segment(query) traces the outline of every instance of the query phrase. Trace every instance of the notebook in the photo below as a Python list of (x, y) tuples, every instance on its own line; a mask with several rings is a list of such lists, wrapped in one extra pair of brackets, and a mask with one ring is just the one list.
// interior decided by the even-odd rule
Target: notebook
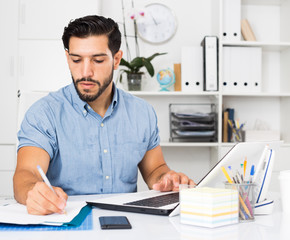
[[(87, 203), (93, 206), (104, 209), (122, 211), (142, 213), (159, 215), (172, 216), (179, 214), (179, 192), (162, 192), (151, 190), (148, 191), (122, 194), (113, 197), (103, 198), (88, 202)], [(249, 164), (247, 165), (256, 164), (260, 157), (266, 145), (268, 145), (272, 148), (275, 149), (279, 148), (281, 141), (275, 141), (271, 142), (245, 142), (236, 144), (200, 181), (197, 185), (197, 187), (202, 187), (206, 186), (211, 187), (224, 187), (225, 178), (221, 170), (221, 166), (225, 166), (232, 165), (233, 169), (237, 169), (246, 156)], [(164, 201), (162, 205), (160, 202)], [(156, 202), (159, 202), (157, 205)]]

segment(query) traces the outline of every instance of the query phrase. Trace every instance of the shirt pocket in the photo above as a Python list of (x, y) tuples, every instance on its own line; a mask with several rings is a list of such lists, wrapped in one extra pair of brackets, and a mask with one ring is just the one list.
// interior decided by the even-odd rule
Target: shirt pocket
[(143, 158), (146, 153), (148, 145), (148, 143), (146, 142), (143, 142), (139, 143), (128, 143), (118, 144), (118, 145), (114, 147), (113, 158), (114, 164), (115, 176), (120, 179), (121, 182), (126, 183), (133, 184), (137, 182), (138, 170), (138, 165)]

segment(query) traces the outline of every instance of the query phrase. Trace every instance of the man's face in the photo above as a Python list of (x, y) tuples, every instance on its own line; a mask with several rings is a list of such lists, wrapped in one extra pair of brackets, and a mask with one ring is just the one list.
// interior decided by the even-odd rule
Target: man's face
[(103, 35), (101, 36), (92, 36), (85, 38), (70, 37), (69, 46), (69, 51), (66, 51), (67, 60), (72, 76), (75, 87), (79, 95), (82, 100), (87, 102), (91, 102), (95, 100), (105, 91), (109, 91), (112, 89), (107, 86), (111, 86), (113, 77), (113, 70), (118, 68), (122, 56), (122, 52), (120, 51), (113, 56), (111, 52), (108, 47), (108, 40), (107, 36)]

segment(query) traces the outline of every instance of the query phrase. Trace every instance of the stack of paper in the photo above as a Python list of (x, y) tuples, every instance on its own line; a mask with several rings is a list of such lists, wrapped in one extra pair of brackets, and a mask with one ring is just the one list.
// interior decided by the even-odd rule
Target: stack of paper
[(32, 215), (27, 213), (26, 206), (18, 203), (9, 204), (9, 205), (0, 206), (0, 223), (12, 224), (25, 225), (36, 224), (56, 226), (62, 226), (70, 223), (80, 212), (83, 207), (87, 205), (85, 201), (68, 201), (65, 209), (66, 213), (64, 214), (58, 214), (44, 215), (46, 216), (40, 215)]
[(238, 216), (239, 208), (238, 197), (238, 193), (236, 190), (226, 189), (222, 189), (210, 188), (204, 187), (206, 188), (194, 188), (182, 189), (180, 192), (180, 219), (181, 223), (193, 225), (197, 226), (210, 227), (217, 227), (231, 224), (238, 223)]

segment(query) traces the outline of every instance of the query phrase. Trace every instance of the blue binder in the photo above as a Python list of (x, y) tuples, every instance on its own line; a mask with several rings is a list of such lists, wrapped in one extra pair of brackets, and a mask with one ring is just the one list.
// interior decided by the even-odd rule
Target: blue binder
[(65, 223), (61, 226), (38, 225), (27, 225), (7, 224), (1, 223), (0, 226), (0, 231), (67, 231), (74, 230), (72, 231), (87, 230), (92, 230), (93, 226), (92, 207), (88, 205), (84, 206), (86, 207), (83, 207), (79, 214), (70, 222), (69, 223)]

